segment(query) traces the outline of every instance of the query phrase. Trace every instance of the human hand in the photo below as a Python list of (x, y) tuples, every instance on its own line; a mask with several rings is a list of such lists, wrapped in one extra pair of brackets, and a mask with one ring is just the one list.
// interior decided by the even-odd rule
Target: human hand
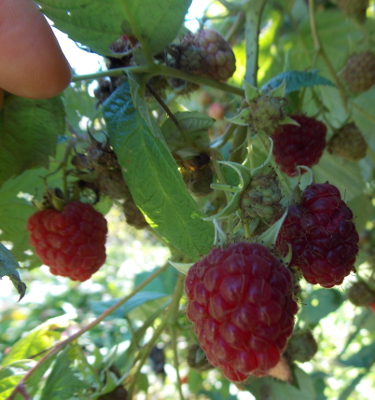
[(63, 54), (57, 41), (47, 21), (34, 2), (30, 0), (0, 0), (0, 109), (3, 101), (3, 90), (25, 98), (36, 99), (42, 99), (52, 97), (60, 93), (71, 82), (71, 70), (68, 62)]

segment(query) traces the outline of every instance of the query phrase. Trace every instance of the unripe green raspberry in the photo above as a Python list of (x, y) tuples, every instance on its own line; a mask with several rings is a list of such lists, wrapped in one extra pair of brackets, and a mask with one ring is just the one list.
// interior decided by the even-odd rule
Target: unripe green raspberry
[(282, 196), (278, 184), (277, 176), (274, 170), (273, 170), (267, 174), (260, 175), (253, 178), (248, 186), (244, 191), (241, 197), (240, 207), (242, 208), (244, 218), (254, 219), (259, 218), (269, 223), (280, 211), (282, 207), (280, 203)]
[(222, 36), (219, 32), (211, 29), (202, 29), (198, 33), (186, 35), (182, 40), (180, 47), (180, 59), (177, 63), (177, 67), (185, 71), (192, 72), (199, 75), (216, 80), (225, 81), (231, 77), (236, 69), (235, 62), (235, 57), (230, 45)]
[(363, 282), (355, 282), (348, 290), (347, 295), (349, 300), (353, 305), (358, 306), (369, 306), (370, 304), (375, 302), (375, 293)]
[(255, 131), (262, 130), (267, 134), (271, 135), (278, 126), (281, 121), (285, 118), (285, 112), (283, 108), (284, 104), (286, 103), (286, 99), (281, 97), (275, 97), (265, 94), (250, 100), (249, 107), (251, 111), (249, 119), (249, 124)]
[(343, 158), (348, 161), (357, 161), (365, 157), (367, 149), (367, 144), (361, 132), (354, 123), (348, 123), (343, 126), (330, 140), (328, 144), (328, 151), (332, 154), (336, 155)]
[(375, 83), (375, 58), (374, 54), (369, 51), (351, 55), (346, 62), (346, 63), (342, 72), (343, 79), (344, 79), (350, 89), (355, 93), (361, 93), (371, 88)]
[(292, 361), (306, 362), (312, 359), (318, 350), (318, 346), (310, 330), (305, 332), (296, 334), (291, 337), (288, 343), (288, 346), (284, 355), (289, 361), (294, 362)]

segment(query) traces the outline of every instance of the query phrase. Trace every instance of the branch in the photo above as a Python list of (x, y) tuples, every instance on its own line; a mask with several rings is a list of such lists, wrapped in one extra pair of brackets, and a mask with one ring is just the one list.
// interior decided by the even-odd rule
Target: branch
[(167, 262), (164, 266), (156, 271), (152, 274), (139, 285), (128, 295), (119, 300), (118, 302), (109, 308), (93, 321), (66, 339), (56, 344), (54, 348), (52, 349), (33, 366), (23, 377), (16, 386), (10, 395), (6, 400), (13, 400), (17, 393), (20, 393), (26, 382), (40, 366), (44, 362), (50, 357), (58, 352), (71, 342), (75, 340), (81, 336), (81, 335), (95, 327), (107, 317), (115, 311), (141, 290), (149, 283), (168, 268), (170, 264)]

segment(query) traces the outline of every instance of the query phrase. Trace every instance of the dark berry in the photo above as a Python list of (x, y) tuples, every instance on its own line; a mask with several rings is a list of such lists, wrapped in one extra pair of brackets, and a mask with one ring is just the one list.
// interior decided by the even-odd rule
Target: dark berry
[[(275, 131), (272, 136), (274, 143), (273, 154), (276, 162), (280, 167), (281, 171), (285, 173), (289, 176), (293, 176), (297, 175), (296, 166), (299, 165), (310, 167), (318, 163), (325, 147), (326, 142), (325, 139), (327, 129), (325, 125), (316, 119), (300, 115), (290, 115), (292, 119), (298, 122), (300, 126), (290, 124), (280, 125)], [(302, 174), (306, 170), (301, 170)]]

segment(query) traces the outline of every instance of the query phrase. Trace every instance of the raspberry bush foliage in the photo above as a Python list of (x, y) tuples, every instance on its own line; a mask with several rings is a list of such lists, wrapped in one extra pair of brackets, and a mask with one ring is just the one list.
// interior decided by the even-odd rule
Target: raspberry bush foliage
[(368, 399), (375, 390), (374, 370), (375, 356), (375, 174), (375, 93), (373, 64), (375, 36), (375, 6), (373, 1), (269, 0), (224, 1), (164, 0), (156, 3), (143, 0), (42, 0), (36, 2), (55, 27), (74, 41), (91, 72), (99, 59), (96, 72), (73, 74), (72, 84), (60, 95), (47, 100), (30, 100), (6, 93), (0, 116), (0, 279), (0, 399), (94, 399), (154, 399), (281, 400)]

